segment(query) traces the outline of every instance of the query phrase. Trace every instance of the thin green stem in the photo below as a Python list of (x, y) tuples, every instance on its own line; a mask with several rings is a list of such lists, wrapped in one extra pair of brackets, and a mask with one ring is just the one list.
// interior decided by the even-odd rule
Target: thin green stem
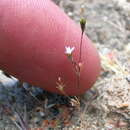
[(83, 39), (83, 30), (81, 34), (80, 44), (80, 48), (79, 59), (79, 63), (82, 62), (82, 45), (83, 41), (82, 43)]

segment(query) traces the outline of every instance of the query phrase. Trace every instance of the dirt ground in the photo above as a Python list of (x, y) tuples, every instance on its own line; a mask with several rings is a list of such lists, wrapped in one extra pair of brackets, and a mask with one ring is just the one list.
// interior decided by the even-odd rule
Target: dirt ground
[[(110, 0), (67, 0), (62, 0), (59, 4), (65, 11), (68, 15), (78, 23), (81, 17), (87, 18), (87, 24), (86, 33), (93, 42), (98, 49), (100, 54), (102, 66), (102, 72), (100, 77), (97, 82), (92, 89), (98, 92), (97, 98), (91, 101), (91, 102), (85, 110), (84, 114), (83, 114), (81, 123), (79, 129), (86, 130), (126, 130), (130, 129), (130, 84), (129, 80), (130, 76), (130, 5), (130, 1)], [(84, 99), (89, 100), (88, 95), (90, 94), (86, 93), (84, 96)]]
[(90, 91), (87, 92), (79, 97), (77, 97), (81, 104), (77, 104), (72, 100), (77, 101), (75, 97), (70, 98), (54, 94), (51, 94), (45, 91), (35, 87), (33, 87), (26, 83), (21, 83), (15, 78), (11, 79), (1, 71), (0, 74), (0, 82), (1, 80), (0, 89), (0, 111), (1, 115), (0, 120), (0, 129), (14, 130), (16, 129), (27, 130), (28, 126), (32, 128), (42, 128), (42, 130), (130, 130), (130, 1), (120, 0), (54, 0), (67, 14), (70, 18), (71, 17), (78, 25), (81, 18), (85, 18), (87, 20), (86, 33), (98, 50), (101, 58), (102, 71), (97, 81)]

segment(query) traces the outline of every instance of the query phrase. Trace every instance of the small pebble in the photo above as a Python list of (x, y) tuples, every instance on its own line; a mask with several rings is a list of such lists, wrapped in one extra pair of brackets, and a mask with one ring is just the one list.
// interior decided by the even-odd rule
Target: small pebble
[(45, 115), (45, 113), (44, 112), (40, 112), (41, 117), (44, 117)]
[(40, 118), (36, 117), (35, 117), (32, 119), (33, 122), (37, 124), (38, 122), (39, 124)]
[(71, 16), (69, 17), (73, 16), (73, 13), (72, 12), (68, 12), (68, 16)]
[(130, 75), (126, 77), (126, 79), (128, 82), (129, 84), (130, 82)]

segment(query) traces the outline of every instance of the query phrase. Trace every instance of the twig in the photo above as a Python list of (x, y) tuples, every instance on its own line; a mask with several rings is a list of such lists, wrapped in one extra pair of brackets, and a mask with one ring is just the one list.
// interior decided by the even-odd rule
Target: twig
[(15, 113), (21, 126), (22, 130), (28, 130), (27, 124), (25, 122), (22, 118), (20, 114), (19, 113), (15, 111)]

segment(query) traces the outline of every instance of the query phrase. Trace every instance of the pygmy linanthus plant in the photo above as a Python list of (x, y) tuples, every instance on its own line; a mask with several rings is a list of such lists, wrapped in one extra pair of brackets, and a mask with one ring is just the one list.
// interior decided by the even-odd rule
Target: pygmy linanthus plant
[[(71, 62), (73, 66), (73, 68), (75, 72), (77, 77), (77, 82), (76, 80), (78, 89), (80, 85), (80, 76), (82, 64), (82, 58), (81, 60), (82, 56), (81, 58), (82, 54), (82, 43), (83, 35), (85, 28), (86, 24), (86, 20), (85, 19), (81, 19), (80, 22), (81, 29), (82, 33), (81, 32), (80, 46), (79, 51), (80, 49), (79, 56), (79, 61), (78, 62), (74, 60), (73, 55), (73, 54), (75, 47), (65, 46), (65, 54), (67, 57)], [(56, 82), (57, 86), (57, 90), (58, 88), (65, 96), (66, 94), (64, 91), (65, 84), (63, 84), (62, 80), (61, 82), (61, 77), (59, 77), (58, 80), (58, 82)]]

